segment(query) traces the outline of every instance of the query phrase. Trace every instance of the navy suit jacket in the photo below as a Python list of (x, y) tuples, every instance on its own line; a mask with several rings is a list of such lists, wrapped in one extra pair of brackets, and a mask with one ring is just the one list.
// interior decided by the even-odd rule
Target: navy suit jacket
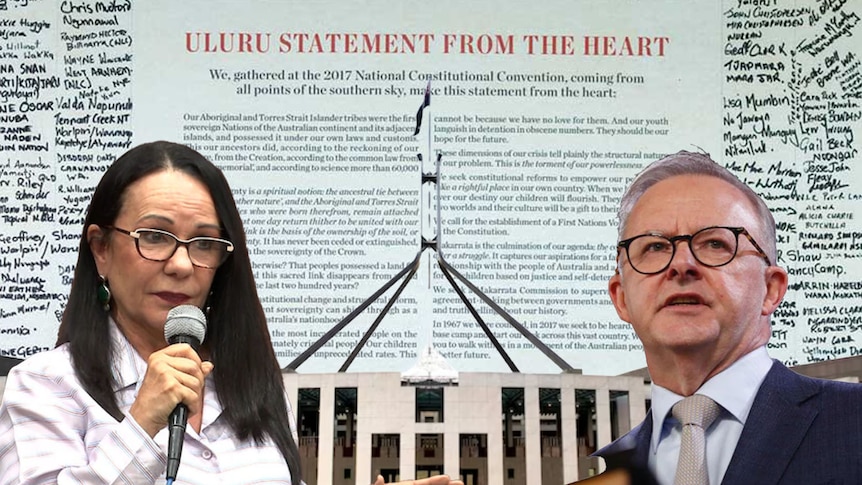
[[(723, 479), (722, 485), (752, 484), (761, 485), (858, 485), (862, 484), (862, 384), (847, 383), (802, 377), (775, 360), (756, 396), (746, 423)], [(620, 467), (647, 467), (652, 428), (652, 416), (649, 412), (644, 422), (619, 439), (595, 453), (605, 459), (609, 469)]]

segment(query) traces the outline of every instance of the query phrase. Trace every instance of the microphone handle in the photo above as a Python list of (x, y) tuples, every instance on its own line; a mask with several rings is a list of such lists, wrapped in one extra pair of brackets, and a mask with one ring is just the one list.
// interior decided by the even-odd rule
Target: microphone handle
[(190, 345), (198, 353), (201, 342), (193, 336), (179, 334), (171, 337), (168, 341), (169, 344), (185, 343)]
[[(168, 420), (169, 435), (167, 461), (166, 479), (175, 479), (178, 472), (182, 451), (183, 444), (189, 413), (188, 407), (184, 404), (180, 402), (171, 413)], [(199, 340), (191, 336), (182, 334), (171, 337), (169, 341), (170, 344), (184, 343), (188, 344), (197, 352), (199, 348), (200, 344)]]
[(171, 413), (168, 421), (169, 435), (167, 461), (166, 479), (175, 479), (177, 474), (181, 457), (184, 438), (188, 417), (188, 408), (185, 404), (179, 403)]

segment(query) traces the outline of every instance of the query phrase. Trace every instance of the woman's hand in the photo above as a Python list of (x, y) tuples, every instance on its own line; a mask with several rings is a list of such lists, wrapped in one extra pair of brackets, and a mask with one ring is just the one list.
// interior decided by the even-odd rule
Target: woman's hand
[(202, 362), (197, 353), (187, 344), (174, 344), (153, 353), (149, 356), (147, 370), (137, 396), (129, 412), (138, 424), (153, 438), (162, 428), (166, 427), (169, 416), (178, 403), (183, 403), (189, 407), (189, 415), (193, 416), (201, 412), (204, 381), (213, 368), (212, 362)]
[[(450, 480), (447, 475), (438, 475), (433, 477), (417, 480), (401, 481), (391, 485), (465, 485), (459, 480)], [(378, 474), (377, 480), (371, 485), (385, 485), (384, 478)]]

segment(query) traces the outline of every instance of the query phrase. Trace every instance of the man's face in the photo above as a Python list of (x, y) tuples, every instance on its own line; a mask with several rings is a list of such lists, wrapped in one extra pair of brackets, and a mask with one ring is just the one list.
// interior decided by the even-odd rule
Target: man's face
[[(644, 346), (647, 356), (671, 353), (690, 354), (694, 352), (718, 364), (727, 358), (732, 360), (766, 343), (770, 334), (767, 317), (778, 305), (786, 287), (786, 273), (778, 267), (768, 267), (758, 252), (745, 236), (740, 236), (736, 257), (727, 266), (707, 267), (696, 261), (685, 241), (678, 241), (676, 252), (668, 268), (658, 274), (646, 275), (634, 272), (624, 252), (619, 256), (620, 273), (613, 276), (609, 282), (610, 295), (620, 318), (632, 324)], [(742, 192), (726, 182), (714, 177), (685, 175), (665, 180), (648, 189), (632, 209), (623, 239), (646, 233), (655, 233), (669, 237), (692, 233), (709, 226), (745, 227), (758, 243), (764, 238), (757, 212)]]

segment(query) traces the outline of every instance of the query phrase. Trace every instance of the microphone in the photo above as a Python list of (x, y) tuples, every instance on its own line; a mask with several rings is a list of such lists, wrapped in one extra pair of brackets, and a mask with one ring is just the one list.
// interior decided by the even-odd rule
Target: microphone
[[(188, 344), (197, 352), (204, 339), (207, 327), (206, 318), (200, 309), (192, 305), (181, 305), (171, 309), (168, 313), (165, 325), (165, 338), (168, 344), (184, 343)], [(167, 456), (167, 463), (166, 480), (171, 484), (177, 475), (188, 418), (188, 407), (180, 402), (171, 413), (168, 420), (169, 438)]]

